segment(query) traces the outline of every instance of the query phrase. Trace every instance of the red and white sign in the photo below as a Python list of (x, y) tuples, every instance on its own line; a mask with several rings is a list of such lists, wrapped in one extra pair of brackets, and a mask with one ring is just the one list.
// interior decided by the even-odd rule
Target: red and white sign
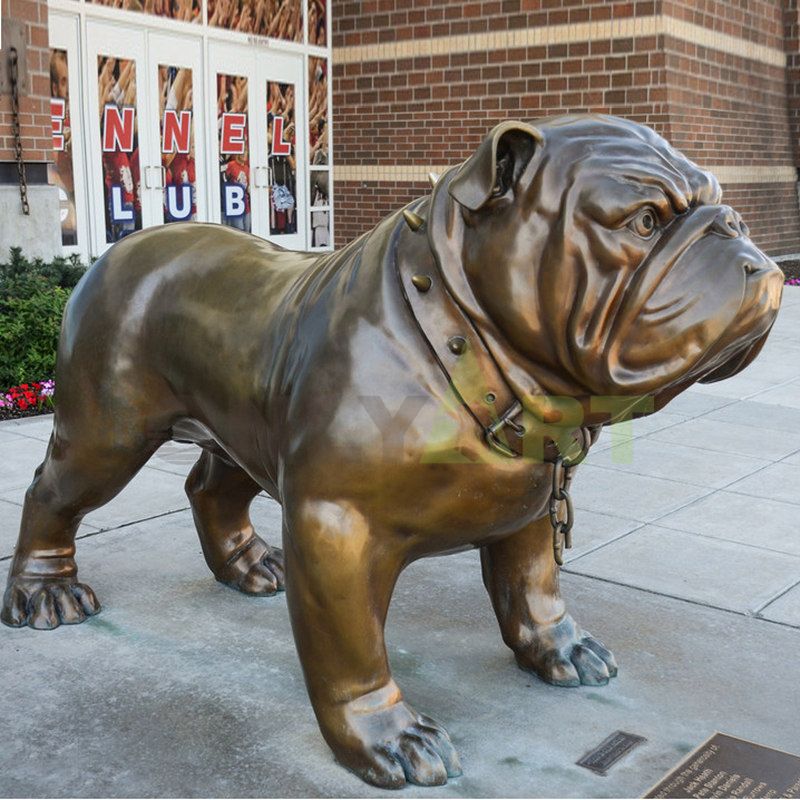
[(188, 110), (177, 111), (172, 109), (166, 109), (164, 113), (163, 126), (162, 153), (180, 153), (185, 154), (190, 152), (191, 136), (191, 124), (192, 112)]
[(291, 152), (291, 143), (283, 140), (284, 121), (282, 116), (275, 116), (273, 119), (272, 154), (278, 156), (288, 156)]
[(227, 155), (240, 155), (245, 153), (246, 141), (246, 136), (247, 114), (240, 112), (226, 112), (222, 114), (220, 141), (220, 153)]
[(102, 148), (104, 152), (132, 152), (134, 148), (135, 118), (135, 109), (131, 106), (118, 107), (112, 104), (104, 106), (103, 121), (103, 137)]
[(63, 98), (51, 97), (50, 102), (52, 135), (53, 147), (56, 152), (63, 152), (65, 149), (64, 122), (66, 115), (66, 103)]

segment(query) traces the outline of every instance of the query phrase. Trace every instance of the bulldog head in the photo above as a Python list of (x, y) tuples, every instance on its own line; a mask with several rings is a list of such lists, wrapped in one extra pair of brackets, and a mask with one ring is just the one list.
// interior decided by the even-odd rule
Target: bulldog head
[(470, 159), (444, 176), (433, 192), (430, 237), (443, 273), (454, 294), (472, 317), (537, 378), (540, 393), (580, 396), (655, 396), (664, 402), (695, 381), (716, 381), (742, 370), (760, 350), (779, 308), (783, 282), (781, 270), (752, 242), (738, 213), (721, 202), (721, 189), (713, 175), (699, 168), (647, 127), (616, 117), (588, 115), (554, 118), (535, 126), (509, 121), (495, 127)]

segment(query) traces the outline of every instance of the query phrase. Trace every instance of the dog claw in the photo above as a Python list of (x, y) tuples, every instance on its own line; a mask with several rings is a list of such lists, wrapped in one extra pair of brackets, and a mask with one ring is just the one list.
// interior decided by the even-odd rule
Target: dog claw
[(0, 619), (3, 623), (12, 627), (22, 627), (26, 625), (37, 630), (51, 630), (63, 624), (78, 624), (100, 611), (100, 605), (93, 591), (87, 585), (62, 579), (54, 580), (19, 578), (12, 578), (6, 590)]
[(284, 572), (283, 553), (280, 549), (271, 547), (257, 537), (255, 542), (244, 550), (233, 560), (227, 564), (216, 576), (219, 581), (243, 593), (256, 596), (272, 596), (284, 589)]
[(417, 785), (426, 786), (437, 786), (447, 784), (447, 773), (442, 759), (429, 743), (418, 734), (414, 733), (407, 733), (401, 737), (397, 751), (398, 757), (403, 766), (406, 780)]
[(565, 687), (573, 687), (581, 685), (597, 686), (607, 684), (612, 677), (616, 676), (618, 670), (613, 654), (599, 641), (586, 632), (579, 629), (572, 618), (568, 615), (557, 623), (536, 628), (533, 635), (533, 640), (515, 654), (521, 668), (535, 673), (543, 680), (554, 685)]
[[(348, 746), (346, 750), (339, 750), (334, 742), (329, 742), (341, 763), (369, 784), (387, 789), (397, 789), (409, 784), (424, 786), (442, 786), (450, 779), (461, 775), (461, 764), (457, 753), (446, 731), (430, 718), (419, 714), (401, 701), (366, 715), (346, 715), (342, 721), (347, 731), (346, 739)], [(352, 749), (352, 741), (361, 741), (361, 747)], [(342, 729), (337, 725), (337, 733)]]

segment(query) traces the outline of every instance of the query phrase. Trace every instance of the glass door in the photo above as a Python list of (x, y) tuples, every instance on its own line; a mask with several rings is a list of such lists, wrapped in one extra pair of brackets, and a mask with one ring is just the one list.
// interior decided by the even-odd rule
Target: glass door
[(256, 58), (259, 149), (254, 187), (258, 197), (255, 232), (284, 247), (301, 250), (306, 248), (306, 230), (305, 129), (303, 125), (305, 114), (297, 112), (305, 107), (302, 56), (259, 51)]
[(255, 58), (251, 48), (213, 42), (209, 42), (208, 98), (207, 130), (213, 131), (210, 151), (212, 166), (211, 187), (211, 220), (253, 233), (252, 220), (253, 187), (252, 174), (253, 143), (259, 139), (251, 110), (255, 105)]
[(111, 244), (136, 231), (155, 223), (159, 210), (152, 193), (145, 190), (144, 178), (147, 154), (153, 149), (149, 139), (150, 128), (145, 105), (142, 101), (140, 87), (146, 87), (145, 30), (87, 19), (87, 97), (89, 126), (89, 157), (92, 189), (93, 251), (99, 255)]
[(53, 147), (53, 162), (48, 166), (49, 182), (57, 187), (59, 195), (62, 244), (65, 253), (78, 253), (85, 256), (88, 252), (88, 231), (86, 205), (82, 112), (79, 17), (52, 11), (49, 15), (50, 57), (49, 61), (51, 126)]
[(206, 195), (206, 165), (203, 105), (205, 91), (202, 68), (202, 43), (200, 39), (150, 32), (147, 40), (149, 123), (151, 127), (149, 141), (156, 144), (156, 152), (151, 152), (143, 165), (145, 192), (152, 194), (152, 209), (156, 224), (183, 221), (207, 220)]
[(214, 104), (209, 103), (209, 129), (217, 132), (211, 147), (211, 158), (216, 174), (212, 179), (212, 220), (255, 234), (291, 249), (306, 249), (305, 229), (305, 130), (302, 126), (303, 116), (298, 110), (304, 108), (304, 86), (302, 80), (303, 55), (266, 52), (224, 43), (209, 42), (209, 92)]

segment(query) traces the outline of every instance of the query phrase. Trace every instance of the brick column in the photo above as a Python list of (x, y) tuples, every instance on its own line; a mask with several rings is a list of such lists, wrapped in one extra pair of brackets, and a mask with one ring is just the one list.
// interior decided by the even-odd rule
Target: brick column
[(0, 67), (8, 85), (8, 63), (10, 46), (17, 43), (20, 56), (20, 120), (23, 155), (27, 166), (31, 212), (29, 216), (22, 215), (16, 172), (10, 93), (7, 89), (0, 94), (0, 219), (4, 220), (0, 228), (0, 259), (6, 259), (9, 246), (21, 246), (26, 255), (36, 255), (48, 258), (61, 252), (58, 196), (55, 188), (47, 185), (47, 162), (52, 160), (48, 27), (47, 0), (0, 0), (2, 4), (2, 46)]

